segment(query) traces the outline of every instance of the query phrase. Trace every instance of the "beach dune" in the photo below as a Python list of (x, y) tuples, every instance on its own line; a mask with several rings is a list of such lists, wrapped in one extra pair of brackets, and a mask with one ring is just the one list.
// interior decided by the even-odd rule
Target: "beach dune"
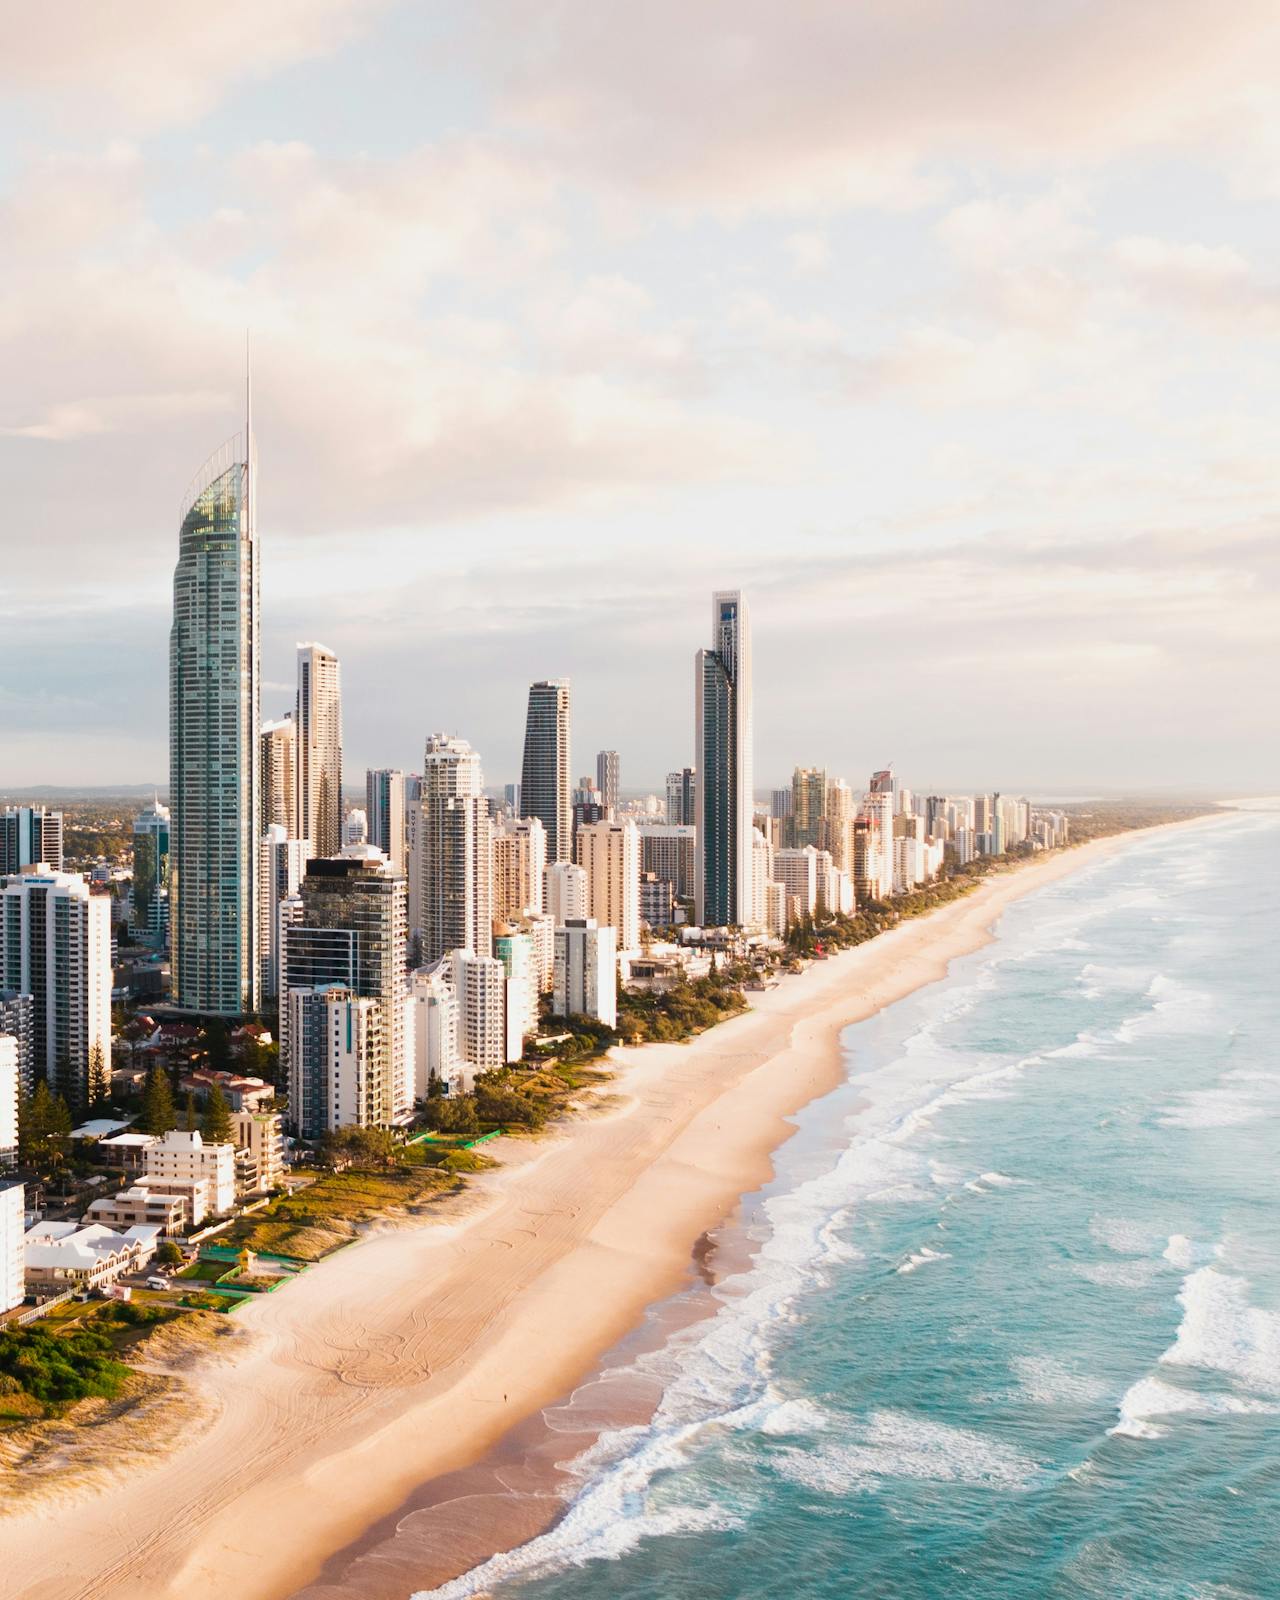
[(478, 1459), (517, 1422), (564, 1394), (652, 1303), (686, 1282), (693, 1245), (769, 1175), (771, 1152), (789, 1135), (788, 1116), (839, 1081), (843, 1071), (838, 1035), (845, 1026), (943, 976), (949, 961), (980, 946), (1007, 903), (1125, 844), (1131, 834), (1042, 859), (986, 880), (972, 894), (753, 996), (751, 1010), (686, 1044), (618, 1049), (606, 1105), (553, 1138), (504, 1142), (502, 1167), (478, 1180), (455, 1218), (386, 1230), (320, 1264), (284, 1291), (246, 1306), (231, 1355), (195, 1366), (191, 1379), (209, 1402), (209, 1418), (167, 1453), (136, 1457), (112, 1478), (25, 1500), (0, 1519), (0, 1595), (18, 1600), (170, 1600), (217, 1592), (248, 1600), (282, 1600), (313, 1580), (326, 1560), (400, 1505), (425, 1481)]

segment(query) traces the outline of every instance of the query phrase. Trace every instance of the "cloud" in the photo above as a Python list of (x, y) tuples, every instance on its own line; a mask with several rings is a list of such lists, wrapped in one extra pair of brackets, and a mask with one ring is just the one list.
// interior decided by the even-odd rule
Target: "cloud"
[(18, 0), (5, 0), (0, 9), (4, 48), (0, 55), (0, 82), (12, 96), (51, 110), (61, 124), (89, 128), (107, 122), (143, 131), (193, 122), (216, 105), (226, 91), (241, 81), (265, 78), (290, 63), (331, 52), (369, 24), (384, 5), (380, 0), (222, 0), (212, 7), (187, 0), (131, 0), (126, 14), (94, 0), (64, 0), (55, 7), (33, 7)]
[(705, 0), (693, 9), (677, 0), (653, 0), (642, 8), (583, 7), (568, 0), (510, 0), (480, 12), (477, 28), (485, 58), (504, 74), (503, 110), (512, 124), (538, 137), (541, 149), (597, 182), (679, 204), (788, 211), (826, 205), (915, 204), (936, 192), (936, 164), (990, 159), (1014, 169), (1043, 158), (1087, 163), (1113, 159), (1118, 151), (1238, 137), (1240, 119), (1257, 120), (1280, 59), (1280, 20), (1267, 0), (1244, 0), (1225, 11), (1208, 0), (1134, 0), (1120, 8), (1104, 0), (1030, 6), (996, 0), (960, 7), (937, 0), (792, 0)]

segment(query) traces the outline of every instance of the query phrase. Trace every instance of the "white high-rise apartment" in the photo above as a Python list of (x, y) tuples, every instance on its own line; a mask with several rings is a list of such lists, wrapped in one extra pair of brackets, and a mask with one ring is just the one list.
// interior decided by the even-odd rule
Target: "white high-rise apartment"
[(7, 880), (0, 898), (0, 989), (31, 997), (30, 1015), (32, 1060), (36, 1073), (48, 1078), (51, 1090), (63, 1092), (72, 1106), (84, 1106), (109, 1089), (111, 1069), (111, 896), (93, 893), (82, 875), (29, 869)]
[(310, 840), (317, 857), (337, 858), (342, 848), (342, 724), (339, 662), (335, 654), (325, 646), (311, 642), (297, 645), (297, 708), (298, 834)]
[(288, 837), (282, 825), (272, 824), (267, 828), (262, 841), (259, 859), (260, 880), (259, 901), (260, 916), (259, 947), (262, 967), (261, 988), (263, 1003), (276, 1000), (279, 994), (280, 966), (280, 908), (285, 901), (296, 895), (302, 882), (311, 853), (308, 841)]
[(458, 1048), (461, 1058), (477, 1073), (504, 1066), (507, 1059), (506, 1015), (508, 978), (502, 962), (490, 955), (480, 956), (467, 949), (455, 949), (451, 956), (454, 989), (458, 1007)]
[(774, 880), (783, 884), (788, 895), (797, 899), (799, 916), (812, 918), (817, 908), (819, 895), (818, 851), (811, 844), (800, 848), (787, 848), (774, 851), (772, 866)]
[(272, 825), (282, 826), (289, 838), (297, 835), (298, 793), (296, 724), (292, 713), (281, 719), (263, 724), (261, 732), (261, 824), (264, 830)]
[(744, 926), (754, 903), (751, 887), (753, 810), (751, 634), (748, 607), (742, 591), (720, 591), (712, 597), (712, 647), (698, 650), (695, 660), (695, 751), (698, 777), (695, 882), (696, 918), (705, 926)]
[[(0, 987), (0, 1035), (11, 1039), (15, 1042), (20, 1096), (32, 1092), (34, 1085), (34, 1009), (32, 996), (9, 988)], [(3, 934), (0, 928), (0, 957), (3, 950)], [(5, 903), (0, 898), (0, 908)], [(4, 969), (0, 965), (0, 977)]]
[(752, 918), (751, 926), (766, 930), (769, 926), (769, 912), (767, 886), (773, 879), (773, 847), (759, 828), (753, 828)]
[(18, 1108), (20, 1088), (19, 1053), (17, 1040), (8, 1036), (0, 1036), (0, 1171), (10, 1170), (16, 1166), (18, 1149)]
[(416, 970), (409, 975), (409, 998), (414, 1017), (412, 1031), (414, 1043), (414, 1093), (417, 1100), (427, 1099), (433, 1079), (453, 1091), (470, 1087), (461, 1074), (458, 1038), (458, 1003), (453, 981), (453, 967), (451, 957), (431, 967)]
[(585, 825), (579, 829), (576, 841), (579, 861), (587, 876), (587, 916), (601, 926), (611, 926), (616, 930), (618, 951), (625, 954), (637, 952), (640, 947), (639, 885), (640, 881), (640, 845), (636, 825), (629, 820), (625, 822), (604, 821)]
[(344, 846), (369, 843), (367, 813), (362, 809), (353, 807), (345, 817), (342, 830)]
[(173, 998), (178, 1007), (194, 1013), (232, 1017), (258, 1011), (257, 906), (257, 851), (261, 835), (260, 742), (259, 562), (256, 528), (256, 457), (247, 405), (246, 428), (209, 459), (188, 490), (175, 572), (170, 650), (170, 939)]
[(619, 753), (615, 750), (604, 750), (597, 753), (597, 767), (596, 786), (600, 794), (606, 817), (612, 818), (617, 816), (620, 799), (620, 766)]
[(529, 691), (521, 786), (521, 808), (526, 816), (539, 818), (546, 832), (547, 857), (552, 862), (572, 859), (572, 818), (570, 788), (571, 756), (571, 708), (569, 679), (534, 682)]
[[(307, 1138), (344, 1128), (383, 1125), (383, 1056), (380, 1039), (380, 1006), (374, 998), (359, 995), (342, 983), (322, 983), (289, 989), (285, 998), (289, 1047), (290, 1114), (296, 1128)], [(295, 1111), (294, 1093), (300, 1096)]]
[(617, 941), (613, 927), (601, 927), (592, 919), (574, 919), (555, 930), (555, 968), (553, 1009), (557, 1016), (581, 1015), (595, 1018), (613, 1029), (617, 1023)]
[(203, 1186), (203, 1199), (198, 1192), (191, 1192), (192, 1224), (198, 1224), (206, 1214), (225, 1215), (235, 1207), (235, 1160), (233, 1144), (206, 1144), (199, 1131), (170, 1130), (147, 1147), (144, 1153), (141, 1182), (150, 1188), (163, 1191), (197, 1191)]
[(368, 828), (368, 842), (381, 849), (397, 872), (406, 873), (406, 786), (404, 773), (397, 769), (369, 769), (366, 775), (366, 809)]
[(536, 818), (514, 819), (504, 818), (495, 825), (492, 832), (492, 914), (495, 921), (518, 920), (525, 915), (541, 913), (544, 901), (544, 879), (546, 868), (546, 836), (542, 823)]
[(492, 933), (492, 854), (489, 803), (484, 795), (480, 757), (465, 740), (441, 734), (426, 738), (417, 830), (420, 924), (415, 930), (421, 964), (430, 965), (454, 949), (468, 949), (481, 956), (490, 954)]
[(545, 908), (555, 926), (561, 926), (571, 920), (581, 920), (587, 916), (587, 875), (583, 868), (570, 862), (553, 862), (545, 871)]
[(10, 1311), (23, 1303), (25, 1293), (24, 1225), (25, 1221), (25, 1192), (22, 1182), (0, 1180), (0, 1312)]
[(496, 923), (493, 956), (502, 963), (506, 976), (505, 1057), (506, 1061), (517, 1061), (523, 1056), (526, 1040), (536, 1035), (538, 1022), (538, 977), (533, 940), (529, 933), (502, 923)]

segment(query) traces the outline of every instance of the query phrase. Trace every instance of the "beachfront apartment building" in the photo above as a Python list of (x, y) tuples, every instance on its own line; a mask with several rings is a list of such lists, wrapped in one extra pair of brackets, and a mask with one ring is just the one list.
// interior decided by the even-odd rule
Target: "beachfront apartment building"
[(94, 892), (82, 875), (29, 867), (7, 879), (0, 897), (0, 990), (28, 997), (32, 1071), (48, 1080), (51, 1091), (63, 1093), (71, 1104), (84, 1105), (105, 1091), (111, 1080), (111, 896)]
[(188, 1199), (192, 1226), (198, 1226), (207, 1215), (224, 1216), (234, 1209), (236, 1194), (235, 1147), (230, 1144), (206, 1144), (198, 1130), (185, 1131), (173, 1129), (146, 1148), (139, 1185), (155, 1191), (182, 1194)]
[(0, 1314), (21, 1305), (24, 1297), (24, 1247), (25, 1191), (22, 1182), (11, 1179), (0, 1179)]
[[(310, 1138), (338, 1126), (400, 1126), (411, 1120), (413, 1109), (413, 1065), (406, 1038), (407, 903), (405, 882), (375, 846), (349, 845), (338, 859), (312, 859), (295, 901), (286, 902), (281, 916), (281, 1062), (288, 1075), (290, 1114), (295, 1130)], [(340, 1050), (325, 1043), (342, 1016)], [(368, 1021), (368, 1009), (353, 1002), (367, 999), (377, 1011), (376, 1025)], [(330, 1032), (321, 1037), (322, 1022)]]
[(613, 926), (617, 935), (617, 950), (624, 955), (636, 952), (640, 944), (639, 884), (641, 867), (639, 837), (636, 824), (628, 820), (624, 822), (601, 821), (584, 825), (578, 831), (575, 844), (579, 864), (586, 873), (586, 914), (600, 926)]
[(581, 1015), (591, 1017), (612, 1028), (617, 1026), (617, 934), (612, 926), (601, 926), (593, 919), (573, 919), (555, 931), (555, 981), (553, 995), (553, 1011), (558, 1016)]
[(18, 1110), (21, 1088), (18, 1041), (10, 1036), (0, 1034), (0, 1173), (12, 1169), (17, 1165), (19, 1134)]
[(253, 1192), (265, 1192), (281, 1187), (286, 1171), (282, 1125), (280, 1113), (250, 1108), (231, 1111), (232, 1134), (236, 1151), (244, 1153), (247, 1158), (242, 1164), (242, 1186)]
[(190, 1194), (153, 1187), (140, 1177), (133, 1185), (111, 1196), (102, 1196), (92, 1202), (82, 1217), (84, 1224), (98, 1224), (120, 1231), (136, 1226), (155, 1227), (163, 1237), (174, 1238), (186, 1234), (192, 1226)]

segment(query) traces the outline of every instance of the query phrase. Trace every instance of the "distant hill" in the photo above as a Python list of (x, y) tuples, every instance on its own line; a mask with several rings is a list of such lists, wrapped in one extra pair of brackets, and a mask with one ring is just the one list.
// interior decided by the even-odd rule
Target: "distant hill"
[(0, 802), (24, 802), (46, 800), (92, 800), (117, 798), (150, 797), (158, 792), (161, 799), (167, 798), (167, 784), (142, 783), (88, 786), (33, 785), (24, 787), (0, 789)]

